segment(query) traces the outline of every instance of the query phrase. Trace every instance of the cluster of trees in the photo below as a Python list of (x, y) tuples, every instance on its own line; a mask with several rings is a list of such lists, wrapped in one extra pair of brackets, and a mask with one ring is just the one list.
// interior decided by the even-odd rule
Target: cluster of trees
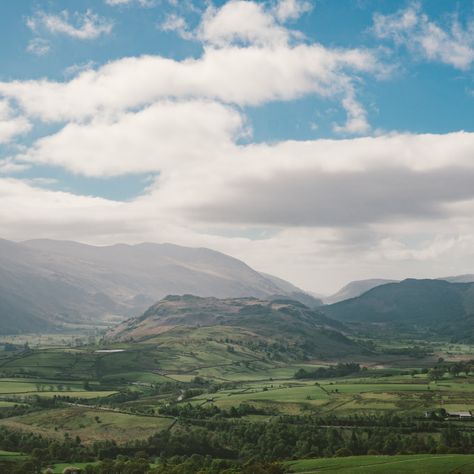
[(438, 380), (442, 378), (447, 374), (449, 374), (456, 377), (463, 373), (467, 376), (472, 372), (474, 372), (474, 360), (462, 361), (451, 363), (446, 362), (442, 359), (438, 360), (438, 364), (428, 371), (428, 377), (432, 380)]
[(188, 403), (177, 405), (175, 404), (162, 407), (159, 409), (159, 413), (162, 414), (182, 418), (192, 419), (223, 418), (240, 418), (249, 415), (269, 415), (274, 414), (267, 409), (259, 408), (246, 403), (242, 403), (236, 407), (232, 406), (229, 410), (222, 409), (213, 404), (200, 405), (192, 405)]
[(338, 363), (337, 365), (329, 367), (321, 367), (314, 369), (309, 370), (301, 368), (294, 374), (294, 378), (299, 379), (317, 379), (339, 377), (355, 374), (361, 371), (362, 369), (360, 365), (355, 363)]

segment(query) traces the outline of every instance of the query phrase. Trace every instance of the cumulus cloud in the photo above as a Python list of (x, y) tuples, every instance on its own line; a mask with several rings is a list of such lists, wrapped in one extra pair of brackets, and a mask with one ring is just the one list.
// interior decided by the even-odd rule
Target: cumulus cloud
[(89, 10), (82, 14), (78, 13), (70, 14), (66, 9), (58, 14), (49, 14), (43, 11), (39, 11), (33, 16), (27, 19), (27, 25), (34, 33), (40, 33), (59, 34), (82, 40), (91, 40), (105, 34), (109, 34), (112, 31), (113, 25), (111, 21), (101, 17)]
[(175, 170), (193, 163), (200, 167), (204, 164), (221, 155), (226, 155), (234, 147), (233, 140), (245, 132), (243, 119), (239, 113), (229, 107), (213, 102), (192, 101), (179, 103), (175, 102), (159, 102), (136, 113), (127, 113), (111, 118), (98, 118), (87, 124), (70, 123), (57, 133), (40, 139), (24, 154), (17, 156), (17, 161), (55, 165), (86, 176), (111, 176), (131, 173), (154, 172)]
[(159, 27), (162, 31), (171, 32), (175, 32), (181, 37), (185, 39), (193, 39), (195, 38), (194, 34), (190, 31), (185, 18), (174, 13), (172, 13), (167, 15), (165, 19)]
[(311, 2), (303, 0), (279, 0), (274, 8), (275, 16), (279, 21), (284, 22), (290, 20), (294, 20), (298, 18), (303, 14), (312, 10), (312, 6)]
[(456, 16), (451, 17), (450, 24), (444, 28), (429, 18), (423, 11), (419, 2), (415, 2), (404, 9), (390, 15), (375, 14), (373, 31), (378, 38), (392, 40), (396, 45), (405, 47), (413, 53), (423, 59), (444, 63), (461, 70), (469, 69), (474, 61), (474, 21), (469, 21), (464, 27)]
[(8, 102), (0, 100), (0, 144), (8, 143), (15, 137), (31, 130), (31, 124), (26, 117), (15, 115)]
[(224, 46), (232, 44), (240, 44), (266, 46), (281, 46), (287, 44), (293, 32), (278, 24), (274, 16), (265, 9), (264, 5), (255, 2), (243, 1), (238, 0), (226, 3), (222, 8), (209, 7), (204, 16), (198, 34), (204, 42), (218, 46)]
[(375, 56), (367, 50), (330, 50), (318, 44), (289, 47), (285, 46), (272, 48), (239, 47), (213, 48), (207, 49), (201, 58), (178, 61), (157, 56), (144, 56), (136, 58), (127, 58), (112, 62), (98, 69), (84, 72), (67, 82), (56, 82), (44, 80), (0, 82), (0, 94), (15, 100), (28, 115), (47, 121), (80, 120), (94, 116), (104, 110), (119, 111), (137, 107), (164, 98), (197, 98), (215, 99), (231, 104), (243, 106), (253, 106), (273, 101), (286, 101), (310, 95), (341, 100), (354, 94), (351, 79), (352, 74), (374, 74), (382, 69)]

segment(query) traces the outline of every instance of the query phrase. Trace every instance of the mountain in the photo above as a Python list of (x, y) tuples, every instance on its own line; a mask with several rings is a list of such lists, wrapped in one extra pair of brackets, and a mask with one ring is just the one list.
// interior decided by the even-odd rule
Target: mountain
[(261, 272), (261, 275), (273, 282), (277, 286), (280, 288), (280, 294), (276, 295), (273, 295), (271, 299), (277, 299), (285, 296), (300, 302), (307, 306), (311, 308), (316, 308), (323, 305), (322, 299), (317, 296), (304, 291), (292, 284), (278, 277), (265, 273)]
[(323, 299), (325, 304), (331, 304), (339, 302), (348, 299), (357, 297), (370, 290), (375, 287), (390, 283), (396, 282), (396, 280), (378, 279), (368, 279), (364, 280), (353, 281), (349, 283), (342, 288), (336, 293), (330, 296)]
[(229, 298), (223, 299), (198, 297), (190, 295), (168, 296), (149, 308), (141, 317), (127, 320), (108, 332), (105, 340), (144, 341), (167, 332), (171, 332), (178, 328), (186, 327), (191, 330), (196, 328), (211, 327), (229, 337), (228, 328), (235, 328), (234, 334), (241, 336), (244, 329), (247, 339), (261, 337), (280, 341), (308, 354), (347, 354), (360, 352), (360, 347), (341, 332), (347, 329), (344, 324), (329, 318), (317, 310), (313, 310), (298, 302), (290, 300), (280, 300), (268, 301), (255, 298)]
[[(461, 321), (464, 321), (474, 314), (474, 283), (452, 283), (442, 280), (424, 280), (408, 279), (398, 283), (391, 283), (376, 287), (358, 297), (343, 301), (323, 307), (323, 311), (330, 317), (344, 322), (359, 323), (384, 323), (432, 329), (438, 331), (442, 328), (450, 328), (451, 333), (456, 330)], [(474, 326), (471, 326), (471, 334), (473, 334)]]
[(199, 296), (236, 297), (250, 296), (268, 299), (275, 295), (292, 296), (276, 282), (262, 275), (241, 261), (216, 251), (203, 248), (191, 248), (168, 244), (157, 244), (147, 243), (135, 245), (120, 244), (104, 247), (92, 246), (69, 241), (33, 240), (21, 243), (0, 240), (0, 333), (34, 332), (65, 328), (75, 324), (94, 324), (122, 320), (141, 313), (154, 302), (169, 294), (194, 294)]
[(453, 283), (469, 283), (474, 282), (474, 274), (463, 274), (465, 275), (460, 275), (447, 277), (439, 278), (439, 279), (447, 281)]

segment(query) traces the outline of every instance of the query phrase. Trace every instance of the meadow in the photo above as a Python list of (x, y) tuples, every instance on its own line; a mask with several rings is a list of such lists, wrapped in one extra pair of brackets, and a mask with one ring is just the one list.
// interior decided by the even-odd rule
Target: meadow
[(323, 459), (309, 459), (286, 463), (292, 472), (305, 474), (331, 472), (342, 474), (372, 473), (397, 474), (445, 474), (449, 473), (464, 474), (468, 474), (474, 472), (474, 455), (403, 455), (399, 456), (361, 456), (341, 458)]

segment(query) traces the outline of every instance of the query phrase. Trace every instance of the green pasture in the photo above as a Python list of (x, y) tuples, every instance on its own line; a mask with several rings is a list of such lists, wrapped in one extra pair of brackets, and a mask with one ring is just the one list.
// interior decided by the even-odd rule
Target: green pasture
[(396, 456), (356, 456), (341, 458), (310, 459), (306, 460), (294, 461), (287, 463), (292, 472), (299, 473), (315, 473), (332, 472), (340, 474), (372, 473), (395, 474), (445, 474), (449, 473), (466, 474), (474, 472), (474, 455), (398, 455)]
[(25, 459), (27, 458), (27, 456), (23, 454), (18, 452), (14, 452), (10, 451), (0, 450), (0, 461), (10, 460), (15, 461)]
[(62, 474), (64, 470), (65, 469), (69, 467), (74, 467), (82, 469), (89, 465), (95, 465), (99, 463), (95, 462), (88, 462), (86, 463), (63, 463), (53, 464), (52, 469), (54, 474)]
[(408, 412), (423, 415), (425, 410), (443, 407), (449, 410), (460, 411), (474, 409), (474, 385), (457, 379), (428, 384), (426, 379), (405, 378), (403, 384), (401, 378), (394, 378), (393, 382), (379, 379), (357, 378), (331, 379), (318, 381), (278, 379), (265, 381), (245, 382), (236, 388), (220, 390), (216, 393), (198, 396), (188, 401), (199, 404), (211, 398), (216, 405), (222, 408), (228, 408), (244, 403), (270, 405), (283, 413), (295, 413), (295, 405), (301, 407), (296, 412), (310, 408), (319, 413), (349, 414), (362, 412), (371, 413), (386, 411)]
[(97, 409), (85, 407), (70, 407), (66, 408), (45, 410), (36, 413), (0, 420), (0, 425), (15, 430), (33, 432), (50, 438), (63, 439), (66, 433), (72, 437), (79, 436), (81, 440), (87, 443), (99, 440), (114, 440), (121, 444), (131, 439), (144, 439), (156, 432), (168, 428), (174, 419), (163, 417), (151, 417)]

